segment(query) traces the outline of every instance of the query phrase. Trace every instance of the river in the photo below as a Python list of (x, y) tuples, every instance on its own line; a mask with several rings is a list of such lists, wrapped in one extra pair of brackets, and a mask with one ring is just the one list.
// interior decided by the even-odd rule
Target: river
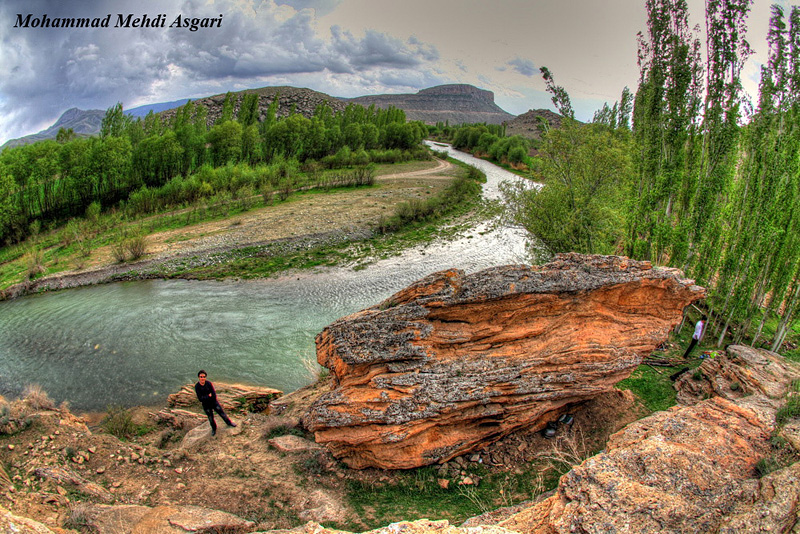
[[(210, 380), (268, 386), (289, 392), (310, 383), (312, 377), (301, 360), (315, 360), (314, 336), (339, 317), (373, 305), (429, 273), (453, 267), (472, 272), (496, 265), (525, 262), (525, 236), (520, 230), (483, 224), (450, 240), (407, 250), (399, 256), (379, 261), (359, 271), (341, 268), (248, 282), (161, 280), (100, 285), (25, 297), (0, 304), (0, 394), (12, 398), (20, 395), (27, 384), (39, 384), (57, 404), (66, 400), (74, 410), (101, 411), (111, 406), (162, 405), (167, 395), (196, 379), (197, 369), (207, 369)], [(486, 199), (499, 199), (501, 181), (520, 179), (498, 167), (448, 147), (434, 146), (483, 170), (488, 176), (483, 188)]]

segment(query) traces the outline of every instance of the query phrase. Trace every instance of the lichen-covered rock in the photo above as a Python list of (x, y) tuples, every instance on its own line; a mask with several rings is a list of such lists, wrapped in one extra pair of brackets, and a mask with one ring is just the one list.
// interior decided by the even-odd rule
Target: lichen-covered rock
[(9, 511), (4, 508), (0, 507), (0, 532), (16, 534), (53, 534), (53, 531), (41, 523), (29, 518), (18, 516)]
[(468, 276), (458, 269), (435, 273), (406, 288), (380, 304), (334, 322), (316, 337), (318, 362), (334, 372), (335, 388), (314, 403), (304, 421), (318, 440), (351, 467), (409, 468), (444, 461), (496, 440), (521, 427), (540, 428), (570, 404), (594, 397), (628, 376), (646, 354), (654, 349), (680, 320), (685, 306), (703, 297), (705, 291), (673, 269), (653, 269), (649, 263), (618, 257), (565, 254), (545, 266), (507, 266), (488, 269)]
[(106, 534), (183, 534), (199, 532), (223, 532), (227, 534), (245, 534), (253, 531), (254, 523), (226, 512), (195, 506), (163, 506), (151, 507), (135, 505), (88, 505), (84, 507), (85, 521), (88, 527), (94, 531)]
[(556, 495), (502, 523), (507, 528), (524, 532), (711, 532), (742, 502), (752, 502), (758, 490), (758, 481), (754, 479), (756, 463), (769, 452), (769, 431), (752, 412), (722, 398), (716, 397), (691, 407), (681, 407), (658, 413), (630, 425), (612, 437), (604, 452), (588, 459), (561, 478)]
[(800, 369), (778, 354), (770, 351), (739, 345), (730, 345), (726, 350), (713, 358), (706, 358), (693, 373), (685, 373), (676, 380), (677, 399), (680, 404), (693, 404), (712, 395), (733, 399), (738, 399), (754, 394), (760, 394), (773, 405), (780, 402), (788, 392), (791, 380), (800, 379)]
[[(611, 437), (603, 452), (586, 460), (562, 477), (555, 494), (500, 523), (504, 527), (528, 534), (556, 534), (578, 532), (625, 532), (648, 533), (721, 532), (729, 533), (794, 532), (797, 527), (797, 511), (800, 507), (800, 464), (795, 463), (759, 479), (757, 468), (764, 459), (772, 458), (776, 453), (772, 443), (775, 427), (775, 414), (780, 401), (764, 393), (787, 392), (787, 388), (797, 374), (798, 367), (772, 353), (732, 346), (727, 355), (705, 369), (707, 380), (713, 383), (719, 379), (747, 375), (749, 366), (757, 363), (761, 368), (747, 383), (754, 393), (740, 399), (718, 396), (687, 406), (677, 406), (631, 424)], [(756, 374), (766, 381), (763, 385)], [(737, 361), (744, 366), (733, 365)]]

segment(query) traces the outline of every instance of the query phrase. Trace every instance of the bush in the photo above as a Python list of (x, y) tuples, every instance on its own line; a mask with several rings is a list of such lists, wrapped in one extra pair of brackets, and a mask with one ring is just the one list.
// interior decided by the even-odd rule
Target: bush
[(31, 247), (26, 256), (26, 273), (29, 280), (32, 280), (40, 276), (46, 272), (46, 268), (44, 264), (44, 252), (36, 246)]
[(127, 409), (120, 406), (110, 406), (107, 411), (107, 415), (101, 420), (100, 426), (108, 433), (115, 436), (120, 439), (125, 439), (141, 432), (141, 427), (134, 423), (131, 412)]
[(30, 384), (25, 387), (22, 395), (25, 402), (34, 410), (54, 410), (56, 407), (54, 402), (47, 394), (40, 385), (33, 383), (35, 384)]

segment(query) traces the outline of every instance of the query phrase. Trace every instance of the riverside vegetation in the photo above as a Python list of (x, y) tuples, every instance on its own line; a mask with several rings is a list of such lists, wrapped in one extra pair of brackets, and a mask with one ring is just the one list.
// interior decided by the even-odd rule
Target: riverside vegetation
[[(620, 101), (597, 111), (590, 125), (576, 122), (568, 93), (545, 67), (541, 70), (555, 106), (565, 118), (560, 128), (549, 128), (543, 120), (541, 140), (502, 137), (501, 127), (485, 125), (438, 126), (432, 133), (467, 150), (524, 170), (546, 188), (508, 187), (505, 195), (509, 218), (543, 243), (543, 255), (566, 251), (622, 255), (677, 267), (709, 289), (707, 337), (718, 347), (730, 342), (751, 344), (787, 354), (796, 350), (800, 293), (800, 7), (773, 5), (767, 41), (770, 56), (762, 68), (757, 101), (750, 102), (742, 89), (741, 72), (751, 50), (745, 38), (751, 0), (706, 2), (707, 56), (702, 58), (699, 31), (690, 27), (687, 3), (673, 0), (647, 1), (648, 31), (639, 36), (640, 83), (635, 93), (624, 87)], [(534, 158), (524, 154), (528, 147), (536, 149)]]

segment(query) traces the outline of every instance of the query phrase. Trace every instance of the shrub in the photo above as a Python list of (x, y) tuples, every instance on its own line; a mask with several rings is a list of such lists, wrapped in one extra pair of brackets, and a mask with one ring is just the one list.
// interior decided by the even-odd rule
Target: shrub
[(46, 269), (44, 265), (44, 254), (42, 250), (35, 246), (30, 248), (30, 249), (26, 256), (26, 271), (28, 279), (32, 280), (46, 272)]
[(131, 411), (120, 406), (110, 406), (107, 411), (107, 415), (103, 419), (100, 424), (103, 429), (110, 434), (116, 436), (117, 438), (124, 439), (139, 433), (139, 427), (133, 421)]
[(35, 384), (30, 384), (25, 387), (22, 395), (25, 402), (34, 410), (54, 410), (56, 406), (52, 399), (47, 394), (40, 385), (33, 383)]
[(779, 426), (785, 423), (790, 419), (800, 416), (800, 395), (795, 394), (788, 397), (785, 404), (780, 408), (778, 410), (776, 414), (776, 422)]
[(130, 255), (133, 260), (139, 259), (145, 255), (147, 250), (146, 239), (143, 233), (137, 231), (137, 233), (127, 238), (124, 242), (124, 248)]
[(97, 532), (97, 528), (91, 524), (91, 520), (89, 510), (89, 506), (84, 504), (78, 504), (74, 505), (70, 505), (70, 512), (64, 521), (63, 526), (65, 529), (69, 529), (84, 533), (87, 532)]

